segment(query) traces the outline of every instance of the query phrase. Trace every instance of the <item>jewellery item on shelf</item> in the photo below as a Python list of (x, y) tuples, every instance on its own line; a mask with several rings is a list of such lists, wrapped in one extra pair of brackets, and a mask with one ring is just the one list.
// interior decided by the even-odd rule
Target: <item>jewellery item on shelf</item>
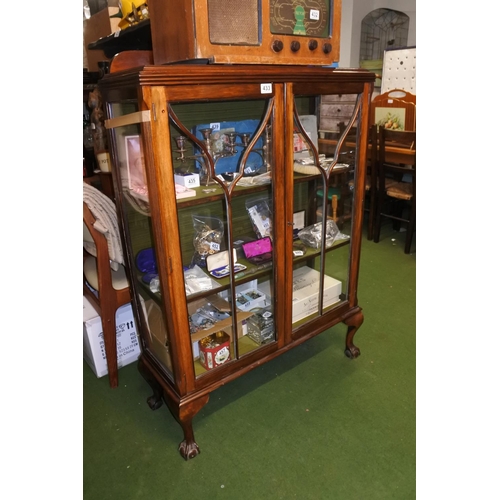
[(157, 275), (150, 280), (149, 285), (150, 289), (152, 293), (159, 293), (160, 291), (160, 285), (159, 278)]
[[(141, 278), (143, 282), (147, 284), (151, 284), (151, 281), (158, 276), (158, 272), (156, 260), (155, 255), (153, 248), (148, 248), (141, 250), (137, 253), (135, 261), (137, 269), (142, 273), (144, 273)], [(153, 288), (155, 285), (153, 283)]]
[(149, 247), (139, 251), (136, 256), (136, 265), (139, 271), (143, 273), (150, 273), (157, 272), (157, 266), (155, 254), (153, 248)]
[(191, 189), (182, 185), (175, 183), (175, 191), (176, 199), (181, 199), (196, 196), (196, 191), (193, 189)]
[(195, 265), (194, 266), (184, 271), (185, 292), (187, 296), (192, 294), (209, 290), (220, 287), (220, 285), (209, 277), (199, 266)]
[[(218, 279), (228, 276), (230, 274), (229, 259), (229, 255), (228, 251), (223, 251), (207, 256), (206, 261), (206, 265), (207, 269), (211, 275)], [(237, 254), (236, 249), (233, 249), (233, 265), (235, 273), (245, 270), (246, 266), (237, 262)]]
[(193, 239), (193, 243), (195, 251), (193, 258), (193, 263), (202, 267), (206, 267), (206, 259), (208, 255), (211, 255), (221, 251), (224, 233), (224, 228), (222, 220), (214, 217), (209, 217), (193, 215), (193, 226), (195, 230), (195, 235)]
[(245, 243), (242, 246), (243, 251), (246, 259), (250, 262), (255, 264), (264, 263), (272, 260), (272, 243), (270, 237), (266, 237), (251, 242)]
[(305, 210), (300, 210), (302, 211), (294, 212), (293, 217), (293, 239), (295, 242), (298, 238), (298, 235), (299, 231), (303, 229), (305, 226)]
[(265, 197), (261, 199), (253, 200), (248, 200), (245, 202), (246, 208), (252, 223), (253, 228), (258, 238), (272, 237), (272, 223), (270, 203)]
[(239, 291), (236, 296), (236, 304), (239, 309), (245, 311), (249, 311), (259, 307), (263, 307), (266, 303), (266, 297), (264, 293), (255, 288), (248, 288), (248, 289)]
[(266, 306), (268, 307), (253, 309), (254, 314), (247, 320), (247, 335), (258, 344), (264, 344), (272, 341), (274, 337), (274, 319), (271, 306)]
[[(301, 241), (308, 246), (317, 249), (322, 247), (322, 221), (301, 230), (298, 234)], [(326, 223), (326, 228), (325, 243), (327, 248), (332, 246), (339, 234), (339, 230), (334, 220), (328, 219)]]
[(293, 256), (296, 257), (305, 255), (307, 251), (307, 248), (305, 244), (304, 244), (299, 240), (293, 242)]
[(220, 311), (217, 307), (210, 303), (208, 303), (197, 309), (195, 313), (189, 316), (190, 333), (194, 333), (201, 330), (205, 330), (213, 327), (218, 322), (230, 317), (230, 314)]

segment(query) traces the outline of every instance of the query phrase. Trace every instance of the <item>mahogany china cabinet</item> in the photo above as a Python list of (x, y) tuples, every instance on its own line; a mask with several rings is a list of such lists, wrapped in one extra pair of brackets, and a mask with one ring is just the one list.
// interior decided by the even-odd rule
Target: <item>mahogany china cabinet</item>
[[(185, 433), (178, 450), (186, 460), (199, 454), (191, 422), (214, 390), (342, 321), (346, 326), (345, 355), (354, 359), (361, 353), (352, 340), (364, 317), (356, 299), (361, 245), (369, 105), (375, 75), (366, 71), (303, 66), (179, 64), (147, 66), (108, 74), (99, 82), (106, 108), (106, 125), (111, 145), (114, 187), (142, 351), (138, 368), (153, 390), (147, 404), (155, 410), (165, 402)], [(354, 103), (352, 114), (342, 131), (321, 130), (322, 96), (345, 95)], [(344, 211), (335, 217), (335, 203), (341, 203)], [(326, 133), (330, 139), (327, 151), (321, 145)], [(346, 151), (347, 136), (357, 147)]]

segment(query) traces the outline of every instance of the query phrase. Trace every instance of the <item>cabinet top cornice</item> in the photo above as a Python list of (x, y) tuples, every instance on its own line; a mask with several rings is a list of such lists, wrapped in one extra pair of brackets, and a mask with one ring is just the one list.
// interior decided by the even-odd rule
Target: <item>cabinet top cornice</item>
[(184, 85), (201, 84), (205, 85), (216, 84), (269, 83), (344, 83), (362, 83), (375, 81), (375, 74), (363, 69), (342, 69), (327, 67), (295, 66), (263, 65), (214, 65), (177, 64), (171, 65), (146, 66), (132, 70), (128, 70), (107, 75), (100, 81), (99, 85), (105, 87), (109, 85), (114, 86), (117, 82), (144, 86), (151, 85)]

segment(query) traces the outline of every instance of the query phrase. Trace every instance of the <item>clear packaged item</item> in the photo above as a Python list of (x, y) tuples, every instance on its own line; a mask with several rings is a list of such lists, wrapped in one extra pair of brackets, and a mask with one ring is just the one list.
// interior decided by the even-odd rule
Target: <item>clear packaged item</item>
[[(299, 239), (305, 244), (310, 247), (317, 249), (321, 248), (322, 244), (322, 221), (301, 230), (298, 234)], [(339, 230), (334, 220), (328, 219), (326, 223), (326, 228), (325, 243), (327, 248), (332, 246), (339, 234)]]
[(207, 256), (221, 251), (223, 242), (224, 232), (224, 227), (223, 222), (219, 218), (203, 216), (193, 215), (193, 227), (195, 232), (193, 242), (195, 253), (193, 257), (193, 264), (203, 267), (206, 267), (206, 260)]
[(219, 310), (217, 307), (210, 303), (209, 303), (197, 309), (195, 313), (189, 316), (190, 333), (193, 333), (211, 328), (217, 323), (231, 316), (227, 313)]
[(194, 266), (184, 271), (185, 289), (187, 297), (191, 294), (213, 289), (221, 286), (213, 280), (198, 266), (194, 264)]
[(272, 240), (272, 222), (270, 204), (267, 198), (263, 198), (255, 200), (250, 200), (246, 201), (246, 209), (252, 222), (253, 228), (258, 238), (270, 237)]

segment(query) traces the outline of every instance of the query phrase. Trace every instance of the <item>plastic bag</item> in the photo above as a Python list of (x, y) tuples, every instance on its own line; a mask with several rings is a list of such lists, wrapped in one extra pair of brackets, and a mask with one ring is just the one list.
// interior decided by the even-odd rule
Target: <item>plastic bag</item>
[[(322, 221), (301, 230), (298, 234), (299, 239), (308, 246), (316, 249), (321, 248), (322, 242)], [(338, 238), (339, 230), (336, 224), (333, 220), (329, 219), (326, 224), (326, 231), (325, 242), (327, 248), (331, 247), (336, 239)]]
[(252, 222), (252, 225), (257, 237), (260, 238), (270, 237), (272, 240), (272, 213), (267, 199), (264, 198), (246, 202), (246, 209)]
[(195, 253), (193, 257), (193, 264), (197, 265), (201, 267), (206, 267), (206, 256), (222, 251), (224, 232), (224, 226), (221, 219), (214, 217), (210, 217), (193, 215), (193, 225), (195, 233), (194, 235), (193, 242)]

